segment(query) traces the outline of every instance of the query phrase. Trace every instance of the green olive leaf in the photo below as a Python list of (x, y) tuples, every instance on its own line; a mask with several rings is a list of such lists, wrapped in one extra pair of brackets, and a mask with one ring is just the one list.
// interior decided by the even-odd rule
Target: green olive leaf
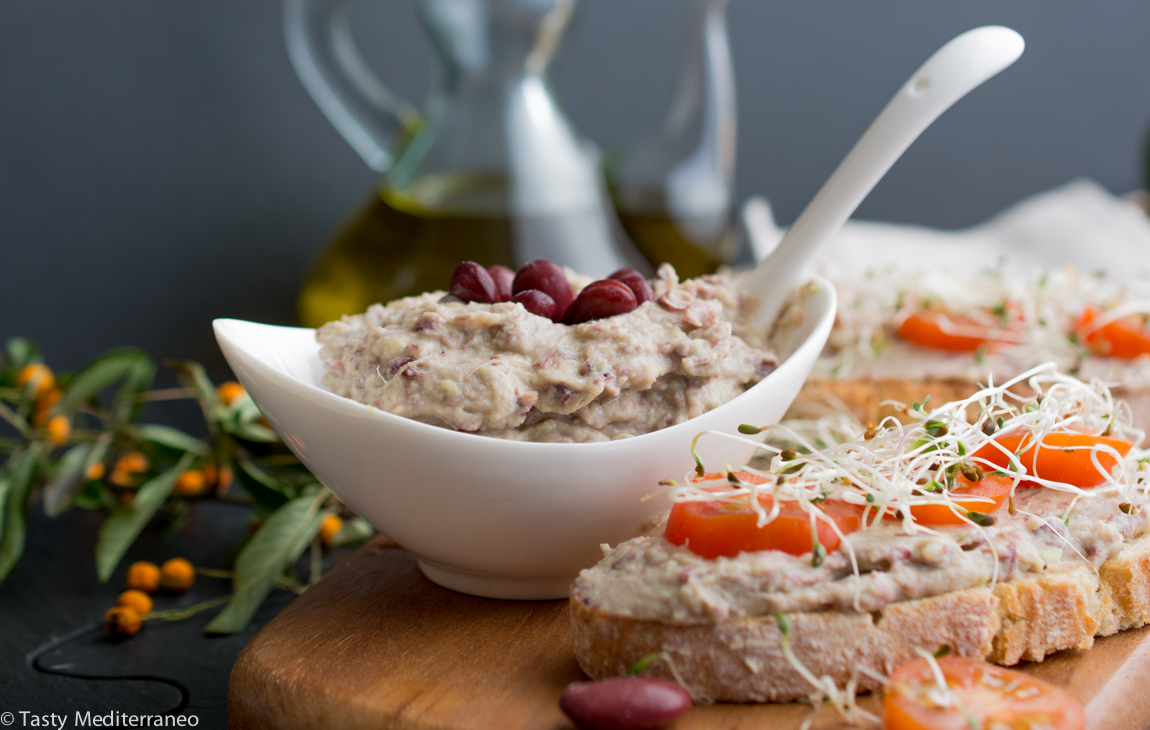
[(248, 494), (259, 508), (267, 512), (274, 512), (281, 508), (295, 493), (291, 485), (277, 479), (262, 469), (248, 458), (239, 454), (236, 459), (236, 464), (239, 468), (238, 477)]
[(330, 541), (330, 547), (337, 547), (364, 542), (375, 534), (374, 528), (363, 518), (357, 516), (344, 521), (342, 527)]
[(156, 365), (150, 357), (145, 356), (132, 364), (126, 373), (121, 386), (116, 396), (113, 408), (114, 417), (121, 423), (126, 423), (132, 420), (137, 415), (143, 404), (139, 401), (138, 396), (151, 388), (156, 372)]
[(100, 581), (107, 582), (124, 554), (158, 509), (171, 493), (178, 478), (192, 463), (194, 455), (187, 452), (171, 469), (155, 477), (140, 487), (130, 504), (116, 508), (104, 522), (99, 531), (95, 552), (96, 564)]
[(72, 447), (60, 458), (52, 475), (43, 488), (43, 505), (45, 513), (51, 517), (57, 517), (69, 508), (83, 483), (84, 476), (94, 444), (84, 443)]
[(6, 342), (7, 367), (17, 371), (29, 364), (40, 361), (40, 352), (38, 346), (28, 338), (20, 337), (12, 337)]
[(73, 501), (73, 506), (81, 509), (90, 510), (95, 510), (102, 509), (105, 503), (104, 494), (106, 490), (100, 483), (92, 481), (82, 482), (82, 486)]
[(175, 428), (157, 424), (142, 424), (131, 429), (131, 433), (140, 440), (154, 443), (184, 452), (188, 452), (198, 455), (206, 455), (210, 449), (203, 441)]
[(326, 512), (319, 511), (323, 501), (328, 495), (327, 490), (321, 489), (319, 493), (306, 495), (290, 501), (271, 515), (237, 555), (233, 580), (233, 595), (226, 608), (204, 628), (207, 633), (230, 634), (244, 630), (263, 601), (290, 564), (300, 557), (317, 535)]
[(233, 400), (231, 404), (220, 409), (220, 426), (226, 432), (246, 441), (265, 443), (278, 443), (280, 439), (277, 432), (257, 422), (264, 416), (249, 394), (245, 392)]
[(55, 410), (62, 412), (74, 410), (76, 406), (96, 396), (117, 382), (129, 376), (134, 372), (138, 373), (142, 363), (150, 363), (151, 359), (143, 351), (133, 348), (124, 348), (110, 352), (98, 358), (76, 374), (64, 391), (63, 397)]
[(278, 434), (273, 430), (261, 425), (257, 423), (239, 423), (224, 429), (229, 433), (239, 438), (250, 442), (269, 443), (275, 443), (280, 441)]
[(203, 411), (210, 427), (214, 428), (215, 424), (223, 417), (225, 408), (219, 398), (216, 388), (211, 381), (202, 365), (196, 362), (185, 360), (169, 360), (164, 363), (175, 371), (181, 384), (193, 392)]
[(3, 480), (5, 485), (0, 490), (0, 509), (3, 515), (3, 523), (0, 527), (0, 582), (4, 581), (17, 564), (23, 552), (27, 525), (28, 499), (37, 464), (44, 447), (42, 443), (34, 442), (26, 450), (12, 456), (6, 464)]

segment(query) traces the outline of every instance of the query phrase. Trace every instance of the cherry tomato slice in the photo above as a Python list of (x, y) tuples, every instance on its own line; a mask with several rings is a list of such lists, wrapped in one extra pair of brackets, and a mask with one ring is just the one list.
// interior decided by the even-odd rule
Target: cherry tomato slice
[[(721, 556), (732, 557), (742, 552), (775, 549), (799, 556), (813, 551), (810, 516), (797, 502), (784, 501), (776, 518), (762, 528), (758, 528), (758, 515), (749, 505), (711, 501), (677, 502), (672, 509), (664, 535), (669, 542), (678, 545), (685, 545), (694, 553), (708, 560)], [(860, 525), (860, 509), (840, 501), (831, 500), (819, 506), (836, 524), (843, 535), (857, 530)], [(828, 553), (837, 549), (842, 539), (827, 522), (821, 519), (816, 522), (816, 533), (821, 544)], [(762, 483), (767, 480), (757, 475), (740, 472), (736, 475), (745, 482)], [(774, 499), (764, 494), (759, 501), (769, 511)], [(725, 474), (707, 474), (704, 479), (725, 478)], [(722, 486), (713, 491), (725, 491)]]
[(1062, 689), (1021, 672), (965, 658), (945, 657), (937, 660), (952, 699), (949, 706), (939, 705), (938, 700), (946, 696), (939, 692), (931, 667), (925, 659), (917, 659), (901, 666), (893, 674), (883, 699), (886, 730), (968, 730), (972, 727), (987, 728), (1042, 728), (1046, 730), (1080, 730), (1085, 727), (1085, 715), (1081, 704)]
[[(999, 509), (1004, 503), (1013, 483), (1013, 479), (1007, 477), (988, 475), (978, 482), (971, 482), (961, 475), (957, 477), (954, 488), (950, 490), (952, 503), (963, 509), (984, 513), (991, 513)], [(930, 504), (910, 506), (911, 514), (915, 522), (922, 525), (946, 525), (969, 524), (945, 504)], [(975, 500), (961, 500), (961, 495), (967, 495), (990, 498), (994, 503)]]
[[(1099, 472), (1092, 461), (1090, 447), (1100, 444), (1112, 447), (1124, 457), (1132, 447), (1131, 442), (1109, 437), (1067, 432), (1055, 432), (1047, 435), (1042, 441), (1041, 448), (1035, 449), (1035, 438), (1030, 435), (1002, 435), (994, 440), (1009, 453), (1016, 453), (1022, 448), (1017, 459), (1030, 473), (1040, 478), (1057, 481), (1083, 488), (1093, 487), (1106, 483), (1105, 475)], [(1008, 454), (988, 443), (976, 451), (971, 457), (982, 459), (1000, 468), (1008, 468), (1010, 461)], [(1098, 452), (1098, 460), (1107, 474), (1116, 466), (1117, 460), (1110, 453)]]
[(1091, 327), (1092, 322), (1104, 313), (1100, 308), (1092, 305), (1087, 307), (1079, 317), (1076, 330), (1095, 353), (1102, 355), (1127, 359), (1133, 359), (1145, 354), (1150, 354), (1150, 325), (1144, 317), (1136, 314), (1120, 318), (1099, 327)]
[(899, 325), (897, 333), (900, 338), (923, 347), (960, 352), (973, 352), (985, 346), (997, 344), (1008, 345), (1019, 344), (1023, 341), (1021, 333), (1014, 329), (989, 327), (964, 316), (928, 311), (907, 316)]

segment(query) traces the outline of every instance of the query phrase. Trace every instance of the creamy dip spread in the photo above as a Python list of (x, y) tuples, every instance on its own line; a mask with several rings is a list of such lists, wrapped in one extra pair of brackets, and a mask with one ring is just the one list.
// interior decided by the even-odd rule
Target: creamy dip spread
[[(384, 411), (457, 430), (506, 439), (555, 442), (589, 442), (624, 438), (659, 430), (705, 413), (737, 396), (769, 374), (777, 365), (777, 357), (767, 348), (765, 333), (754, 330), (751, 315), (757, 301), (738, 291), (727, 276), (715, 275), (679, 282), (673, 267), (663, 264), (652, 284), (655, 298), (628, 313), (568, 326), (532, 314), (518, 303), (461, 303), (438, 291), (370, 307), (367, 312), (323, 325), (317, 332), (325, 373), (322, 383), (337, 394)], [(587, 280), (568, 274), (576, 292)]]
[[(1088, 563), (1097, 568), (1130, 540), (1150, 531), (1148, 497), (1139, 494), (1130, 515), (1119, 508), (1119, 498), (1110, 496), (1078, 500), (1065, 524), (1063, 518), (1072, 496), (1049, 489), (1018, 489), (1015, 496), (1015, 515), (1000, 509), (998, 522), (991, 527), (941, 526), (931, 528), (939, 534), (907, 534), (898, 522), (890, 521), (847, 535), (843, 544), (818, 567), (812, 567), (811, 555), (797, 556), (774, 550), (741, 553), (731, 558), (704, 559), (656, 534), (633, 539), (605, 552), (603, 560), (593, 568), (582, 571), (571, 591), (588, 605), (636, 619), (683, 625), (711, 623), (728, 618), (769, 616), (777, 612), (876, 611), (888, 604), (1073, 568)], [(857, 563), (857, 575), (851, 563), (848, 543)]]

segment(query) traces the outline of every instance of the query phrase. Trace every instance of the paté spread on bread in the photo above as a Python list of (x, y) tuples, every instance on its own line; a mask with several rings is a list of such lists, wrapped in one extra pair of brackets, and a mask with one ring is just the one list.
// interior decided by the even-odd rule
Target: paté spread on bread
[[(618, 615), (673, 624), (697, 624), (737, 617), (773, 617), (777, 612), (877, 611), (890, 604), (970, 588), (989, 586), (995, 579), (1003, 581), (1065, 571), (1087, 564), (1096, 568), (1120, 551), (1126, 542), (1147, 532), (1148, 500), (1145, 494), (1134, 495), (1129, 503), (1114, 495), (1086, 501), (1070, 511), (1069, 525), (1062, 522), (1073, 496), (1047, 494), (1051, 490), (1023, 488), (1015, 493), (1016, 515), (1003, 514), (996, 524), (982, 530), (961, 526), (936, 526), (931, 534), (909, 534), (896, 521), (846, 535), (843, 545), (816, 568), (808, 556), (795, 556), (776, 550), (749, 552), (707, 560), (659, 535), (640, 537), (609, 550), (598, 568), (583, 572), (575, 590), (584, 603)], [(1129, 504), (1134, 514), (1123, 512), (1119, 504)], [(858, 571), (857, 576), (848, 551), (853, 551)]]
[[(1011, 664), (1067, 648), (1086, 648), (1095, 636), (1150, 622), (1150, 450), (1140, 448), (1145, 434), (1131, 425), (1129, 412), (1098, 379), (1087, 384), (1046, 364), (1017, 376), (1034, 395), (1017, 395), (1012, 381), (985, 388), (967, 400), (936, 406), (918, 402), (906, 408), (907, 425), (891, 418), (842, 436), (826, 429), (786, 434), (789, 444), (770, 439), (762, 448), (772, 455), (766, 469), (704, 471), (668, 488), (674, 505), (661, 534), (643, 536), (606, 550), (601, 563), (581, 573), (571, 590), (576, 656), (591, 677), (611, 675), (638, 651), (666, 651), (699, 693), (721, 701), (795, 700), (812, 690), (794, 661), (809, 665), (812, 675), (874, 688), (878, 681), (859, 675), (859, 666), (879, 677), (921, 651), (933, 652), (945, 646), (963, 656)], [(786, 615), (793, 632), (794, 657), (785, 657), (776, 620)]]
[[(680, 283), (671, 266), (663, 265), (652, 282), (607, 280), (596, 282), (569, 273), (561, 285), (571, 291), (532, 299), (535, 294), (508, 298), (482, 294), (465, 301), (466, 289), (433, 292), (371, 307), (366, 313), (329, 323), (317, 331), (325, 372), (323, 383), (335, 393), (385, 411), (445, 427), (505, 439), (558, 442), (602, 441), (639, 435), (677, 424), (722, 405), (773, 371), (778, 361), (750, 320), (754, 300), (739, 292), (725, 275), (705, 276)], [(615, 310), (611, 297), (634, 284), (639, 297)], [(574, 299), (563, 307), (551, 308), (563, 295)], [(592, 286), (602, 290), (603, 299), (593, 298)], [(608, 306), (606, 313), (594, 313), (593, 306)]]
[(974, 274), (957, 274), (942, 266), (907, 266), (891, 264), (856, 274), (833, 277), (839, 297), (835, 327), (793, 414), (807, 417), (818, 404), (846, 405), (864, 418), (875, 418), (875, 403), (910, 391), (917, 400), (932, 392), (968, 396), (991, 374), (1000, 382), (1042, 362), (1055, 362), (1063, 370), (1086, 380), (1096, 377), (1122, 385), (1118, 393), (1133, 406), (1135, 425), (1150, 430), (1150, 286), (1117, 283), (1101, 275), (1082, 273), (1068, 267), (1026, 277), (991, 269)]

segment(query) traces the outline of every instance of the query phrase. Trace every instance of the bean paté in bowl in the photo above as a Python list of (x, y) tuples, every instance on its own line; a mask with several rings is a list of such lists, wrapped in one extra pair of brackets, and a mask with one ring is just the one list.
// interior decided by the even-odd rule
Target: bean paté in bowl
[[(462, 592), (497, 598), (540, 599), (564, 597), (576, 573), (598, 561), (601, 543), (616, 544), (640, 533), (645, 523), (669, 506), (660, 498), (643, 499), (661, 489), (658, 481), (679, 476), (692, 469), (691, 442), (703, 430), (734, 432), (741, 423), (776, 423), (796, 395), (827, 338), (836, 311), (833, 287), (819, 278), (800, 286), (770, 332), (752, 326), (755, 303), (722, 275), (679, 282), (672, 269), (663, 266), (642, 302), (639, 296), (605, 309), (587, 303), (599, 289), (615, 289), (566, 272), (573, 296), (560, 312), (530, 303), (483, 289), (473, 297), (460, 288), (403, 299), (327, 325), (318, 331), (228, 320), (214, 322), (218, 341), (232, 369), (292, 450), (349, 507), (417, 556), (421, 570), (434, 582)], [(702, 439), (698, 454), (707, 462), (745, 461), (754, 447), (728, 439)], [(565, 316), (583, 300), (582, 315)]]

